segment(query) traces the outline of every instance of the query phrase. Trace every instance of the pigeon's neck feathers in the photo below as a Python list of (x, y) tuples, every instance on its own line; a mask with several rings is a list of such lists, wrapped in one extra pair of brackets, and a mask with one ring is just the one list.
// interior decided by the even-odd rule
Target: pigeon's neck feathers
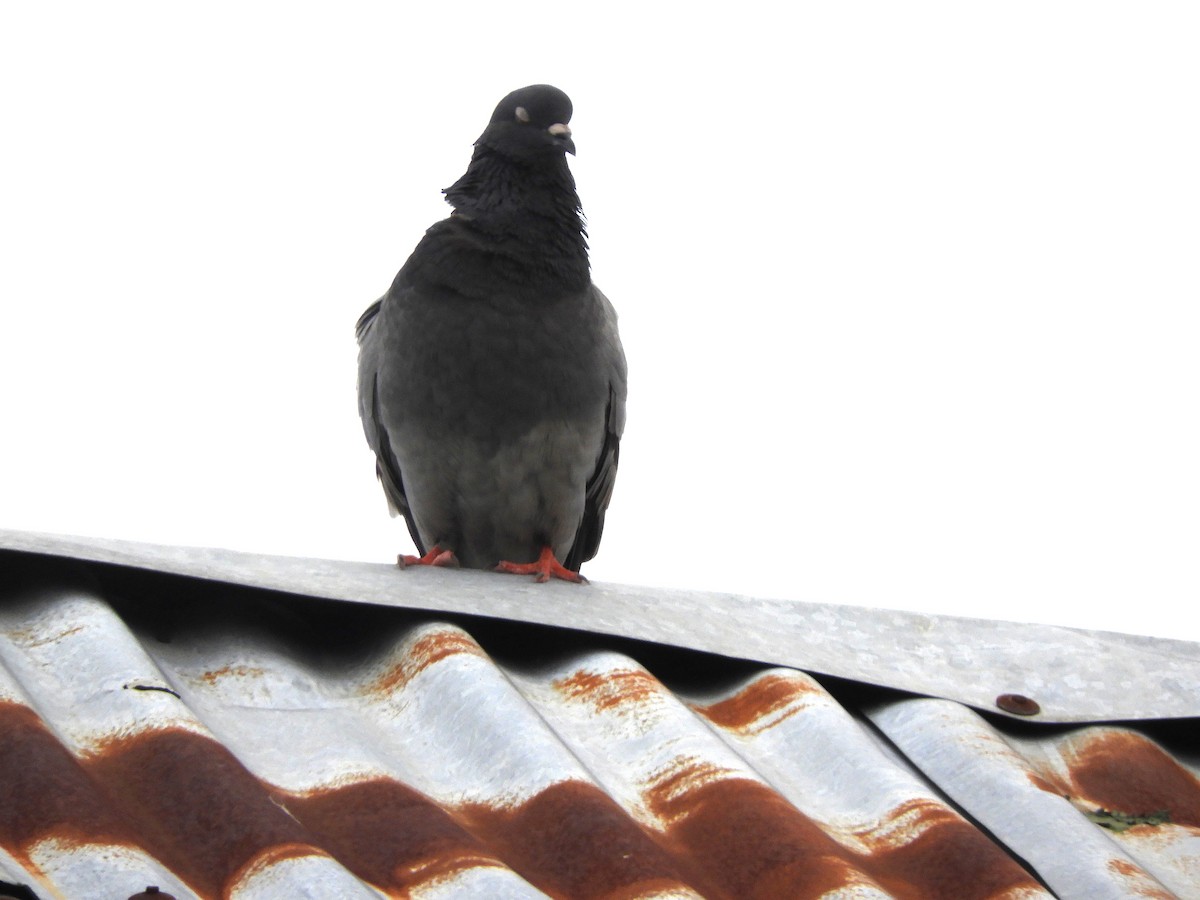
[(466, 173), (452, 186), (444, 190), (447, 200), (460, 214), (471, 215), (512, 212), (527, 212), (543, 215), (563, 215), (571, 227), (581, 228), (579, 197), (564, 154), (521, 160), (494, 149), (481, 141), (476, 146)]
[(444, 191), (447, 201), (455, 208), (454, 217), (467, 221), (473, 230), (498, 238), (518, 240), (529, 249), (529, 254), (553, 258), (555, 265), (576, 278), (581, 274), (585, 283), (589, 279), (586, 234), (580, 201), (564, 155), (525, 162), (511, 158), (481, 143), (477, 147), (466, 173), (452, 186)]

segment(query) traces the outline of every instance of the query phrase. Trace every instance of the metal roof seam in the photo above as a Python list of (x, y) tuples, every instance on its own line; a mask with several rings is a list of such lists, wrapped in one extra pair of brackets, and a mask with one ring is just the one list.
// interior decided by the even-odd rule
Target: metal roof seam
[[(1040, 721), (1134, 720), (1200, 715), (1200, 645), (1078, 629), (699, 592), (658, 590), (593, 582), (585, 592), (568, 585), (531, 585), (485, 572), (432, 570), (396, 572), (394, 566), (256, 555), (216, 549), (169, 547), (120, 541), (0, 530), (0, 547), (26, 554), (52, 555), (292, 593), (365, 604), (478, 615), (621, 636), (794, 667), (954, 700), (991, 712), (1000, 693), (1018, 693), (1037, 701)], [(1036, 644), (1038, 653), (1032, 662), (1027, 647)]]

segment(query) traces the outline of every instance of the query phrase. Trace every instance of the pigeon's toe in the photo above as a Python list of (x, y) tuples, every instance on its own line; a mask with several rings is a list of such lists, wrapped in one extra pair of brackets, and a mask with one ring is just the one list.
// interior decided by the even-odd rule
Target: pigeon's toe
[(451, 550), (443, 550), (436, 545), (422, 557), (410, 555), (401, 555), (397, 557), (397, 566), (402, 569), (416, 565), (422, 565), (452, 568), (459, 568), (460, 562)]
[(542, 550), (537, 561), (530, 563), (516, 563), (508, 561), (501, 561), (494, 569), (499, 572), (511, 574), (531, 574), (536, 575), (535, 581), (542, 583), (548, 582), (552, 577), (579, 584), (586, 584), (588, 580), (579, 573), (566, 568), (556, 559), (550, 547), (546, 546)]

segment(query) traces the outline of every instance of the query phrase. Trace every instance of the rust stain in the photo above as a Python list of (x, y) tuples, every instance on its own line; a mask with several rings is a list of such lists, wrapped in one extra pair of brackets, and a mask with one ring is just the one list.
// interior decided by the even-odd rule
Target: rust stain
[(1038, 883), (993, 842), (946, 807), (931, 800), (917, 800), (898, 806), (879, 827), (859, 835), (870, 852), (859, 853), (837, 842), (808, 817), (770, 787), (707, 763), (685, 757), (653, 778), (643, 797), (666, 826), (662, 844), (673, 848), (681, 865), (692, 867), (692, 884), (707, 897), (750, 898), (815, 898), (835, 889), (873, 883), (899, 898), (944, 898), (948, 900), (982, 900), (1013, 889), (1038, 889)]
[(453, 815), (399, 782), (380, 779), (297, 796), (272, 793), (219, 743), (180, 728), (112, 739), (81, 763), (60, 744), (31, 709), (9, 703), (0, 705), (0, 780), (6, 801), (0, 804), (0, 844), (32, 872), (26, 849), (49, 836), (67, 844), (115, 844), (139, 847), (160, 861), (203, 898), (218, 897), (254, 871), (282, 858), (330, 854), (360, 879), (401, 895), (414, 884), (435, 881), (465, 867), (508, 865), (540, 888), (560, 897), (631, 897), (684, 884), (673, 861), (613, 800), (593, 786), (580, 783), (557, 784), (513, 810), (475, 806)]
[(874, 882), (899, 898), (982, 898), (1036, 883), (983, 835), (939, 805), (927, 801), (900, 805), (880, 827), (862, 836), (869, 854), (843, 847), (771, 788), (704, 761), (685, 757), (655, 775), (643, 796), (664, 825), (661, 830), (645, 830), (595, 785), (572, 781), (556, 784), (516, 807), (473, 805), (447, 811), (413, 789), (391, 779), (375, 779), (295, 796), (266, 787), (219, 743), (186, 730), (170, 729), (111, 739), (97, 753), (77, 762), (30, 709), (18, 704), (0, 703), (0, 844), (28, 869), (28, 847), (46, 838), (85, 845), (112, 844), (142, 847), (204, 898), (217, 898), (256, 872), (286, 858), (330, 855), (360, 879), (399, 896), (473, 866), (506, 866), (553, 897), (618, 899), (690, 887), (711, 898), (813, 898), (835, 888)]
[(892, 809), (881, 828), (857, 835), (871, 851), (857, 863), (893, 895), (899, 897), (981, 900), (1021, 890), (1037, 890), (1038, 883), (987, 837), (947, 807), (930, 799), (912, 799)]
[(465, 868), (504, 865), (494, 853), (430, 799), (395, 780), (380, 778), (306, 794), (280, 797), (284, 805), (339, 862), (358, 877), (387, 891), (403, 893), (416, 885), (431, 882)]
[(1150, 900), (1177, 900), (1177, 895), (1167, 890), (1155, 879), (1139, 867), (1126, 860), (1118, 859), (1112, 859), (1106, 864), (1110, 871), (1124, 879), (1122, 886), (1127, 890), (1131, 892), (1131, 896), (1150, 898)]
[(513, 809), (476, 804), (460, 808), (457, 817), (513, 870), (551, 897), (616, 900), (679, 888), (686, 884), (679, 865), (609, 797), (592, 784), (570, 780), (553, 785)]
[(236, 886), (243, 885), (249, 879), (279, 863), (292, 859), (314, 856), (328, 858), (329, 854), (307, 844), (278, 844), (266, 848), (251, 858), (237, 871), (230, 877), (227, 894)]
[(181, 729), (167, 729), (111, 739), (82, 762), (86, 770), (103, 789), (136, 835), (138, 843), (203, 897), (220, 897), (227, 886), (254, 859), (275, 846), (311, 845), (311, 835), (295, 820), (273, 803), (259, 781), (223, 746), (209, 738)]
[(73, 634), (83, 631), (86, 626), (80, 625), (72, 627), (51, 635), (44, 635), (39, 629), (29, 628), (15, 629), (6, 633), (17, 645), (29, 649), (57, 642)]
[(1200, 827), (1200, 781), (1155, 743), (1143, 735), (1129, 732), (1104, 731), (1090, 737), (1069, 752), (1067, 761), (1075, 792), (1090, 804), (1132, 816), (1139, 816), (1167, 810), (1171, 824)]
[(1028, 781), (1037, 788), (1045, 792), (1068, 798), (1070, 797), (1071, 789), (1052, 774), (1038, 771), (1029, 770), (1025, 773)]
[(873, 826), (855, 831), (856, 838), (869, 849), (870, 855), (891, 851), (903, 846), (917, 836), (931, 829), (950, 822), (964, 821), (947, 807), (929, 798), (914, 798), (903, 802), (890, 810), (885, 818)]
[(0, 845), (29, 871), (41, 874), (28, 855), (31, 848), (40, 841), (51, 837), (68, 846), (94, 844), (137, 845), (134, 835), (75, 758), (57, 740), (34, 711), (18, 703), (0, 701)]
[(218, 681), (228, 677), (262, 677), (266, 670), (260, 667), (241, 665), (227, 665), (220, 668), (206, 672), (199, 676), (199, 680), (215, 686)]
[(647, 672), (637, 669), (631, 669), (597, 673), (580, 670), (569, 676), (554, 682), (553, 686), (569, 699), (590, 704), (599, 713), (627, 704), (641, 703), (659, 694), (664, 690), (659, 682)]
[(457, 630), (444, 629), (435, 631), (420, 638), (406, 651), (403, 658), (365, 688), (363, 693), (388, 695), (401, 689), (428, 667), (447, 657), (462, 653), (480, 657), (485, 656), (484, 652), (472, 638)]
[(803, 698), (822, 694), (821, 689), (802, 676), (789, 676), (781, 674), (770, 674), (757, 679), (732, 697), (707, 706), (695, 706), (695, 710), (717, 726), (741, 733), (752, 734), (760, 731), (769, 724), (762, 721), (782, 711), (782, 715), (770, 720), (769, 725), (773, 725), (801, 711), (804, 707)]
[(643, 794), (651, 811), (662, 823), (670, 823), (691, 811), (689, 796), (701, 786), (732, 775), (732, 771), (692, 756), (680, 756), (652, 775)]
[[(717, 777), (711, 766), (696, 765), (659, 780), (645, 795), (652, 809), (666, 811), (669, 823), (662, 842), (692, 869), (691, 885), (707, 898), (797, 898), (813, 898), (866, 880), (849, 859), (851, 855), (813, 822), (775, 792), (758, 783), (741, 777)], [(678, 790), (686, 781), (696, 785), (682, 794)]]

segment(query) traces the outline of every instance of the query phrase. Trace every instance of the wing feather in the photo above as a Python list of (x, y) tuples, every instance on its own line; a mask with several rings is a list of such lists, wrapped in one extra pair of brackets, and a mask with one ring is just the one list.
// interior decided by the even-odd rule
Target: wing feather
[(376, 473), (382, 485), (391, 515), (403, 515), (413, 541), (421, 556), (425, 554), (426, 548), (422, 542), (405, 492), (402, 474), (383, 421), (380, 406), (378, 383), (378, 369), (374, 359), (374, 346), (370, 340), (372, 327), (379, 313), (384, 298), (380, 298), (368, 307), (356, 323), (356, 334), (360, 347), (360, 411), (367, 440), (376, 457)]

